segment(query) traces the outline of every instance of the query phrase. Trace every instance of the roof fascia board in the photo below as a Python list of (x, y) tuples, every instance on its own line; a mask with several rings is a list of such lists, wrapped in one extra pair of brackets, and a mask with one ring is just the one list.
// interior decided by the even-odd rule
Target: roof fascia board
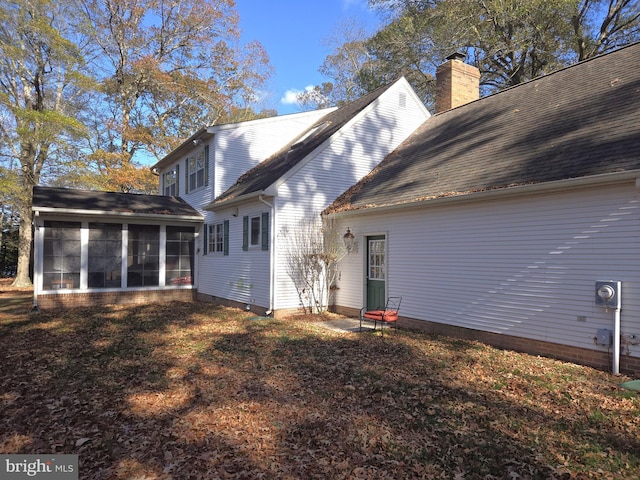
[(187, 152), (196, 147), (196, 141), (206, 135), (206, 140), (209, 139), (212, 132), (209, 131), (209, 127), (202, 127), (169, 153), (150, 168), (150, 170), (154, 173), (163, 168), (171, 164), (181, 157)]
[(321, 117), (337, 109), (337, 107), (328, 107), (328, 108), (295, 113), (280, 115), (274, 117), (270, 117), (225, 124), (215, 125), (207, 127), (207, 131), (210, 133), (216, 133), (220, 131), (228, 130), (263, 123), (276, 123), (280, 121), (285, 121), (297, 116), (298, 117), (313, 116), (318, 115)]
[(640, 170), (633, 170), (629, 171), (602, 174), (585, 177), (581, 177), (548, 182), (495, 189), (450, 196), (415, 201), (391, 205), (386, 205), (357, 208), (339, 212), (326, 214), (326, 216), (338, 218), (405, 210), (428, 208), (433, 208), (450, 204), (459, 204), (494, 199), (506, 199), (510, 197), (520, 197), (537, 193), (552, 193), (562, 191), (582, 189), (598, 185), (602, 186), (613, 185), (632, 180), (636, 180), (636, 189), (640, 191)]
[(215, 201), (208, 204), (203, 207), (204, 210), (211, 211), (219, 211), (228, 208), (234, 207), (244, 203), (247, 203), (257, 199), (261, 196), (267, 195), (271, 197), (265, 191), (261, 190), (260, 191), (252, 192), (230, 199), (218, 204), (215, 203)]
[(278, 188), (295, 175), (330, 145), (344, 135), (353, 125), (359, 121), (380, 103), (381, 99), (394, 90), (404, 77), (402, 77), (384, 92), (354, 116), (337, 131), (310, 153), (302, 160), (286, 172), (263, 192), (271, 196), (277, 196)]
[(202, 223), (205, 219), (201, 216), (170, 215), (168, 214), (143, 214), (132, 212), (121, 212), (77, 209), (72, 209), (48, 207), (39, 207), (35, 206), (31, 209), (38, 214), (49, 214), (75, 216), (96, 216), (121, 219), (124, 218), (130, 218), (151, 220), (180, 221), (192, 223)]

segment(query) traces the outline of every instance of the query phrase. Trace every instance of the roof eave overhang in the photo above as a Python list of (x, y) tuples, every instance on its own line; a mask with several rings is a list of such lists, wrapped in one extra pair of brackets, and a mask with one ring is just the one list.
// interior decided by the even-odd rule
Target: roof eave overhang
[(202, 127), (181, 144), (169, 153), (154, 165), (150, 168), (152, 172), (156, 173), (178, 160), (188, 152), (199, 145), (199, 140), (205, 142), (214, 136), (214, 134), (211, 127)]
[(636, 189), (640, 190), (640, 169), (621, 172), (616, 172), (541, 183), (535, 183), (495, 189), (424, 199), (396, 204), (363, 207), (324, 214), (328, 216), (337, 217), (346, 217), (414, 209), (421, 208), (431, 208), (451, 204), (455, 204), (485, 200), (525, 196), (537, 193), (549, 193), (574, 189), (587, 188), (598, 185), (602, 186), (611, 185), (635, 179)]
[(214, 201), (204, 206), (203, 209), (207, 211), (220, 211), (229, 208), (235, 207), (241, 204), (250, 202), (260, 198), (262, 196), (274, 196), (263, 190), (259, 190), (259, 191), (247, 193), (222, 202), (217, 203)]
[(202, 223), (205, 219), (200, 215), (184, 215), (162, 214), (137, 213), (133, 212), (102, 211), (96, 210), (72, 209), (48, 207), (40, 207), (34, 206), (33, 211), (37, 214), (45, 214), (71, 216), (77, 216), (88, 217), (86, 216), (115, 219), (121, 219), (125, 218), (130, 219), (150, 220), (166, 222), (173, 222)]

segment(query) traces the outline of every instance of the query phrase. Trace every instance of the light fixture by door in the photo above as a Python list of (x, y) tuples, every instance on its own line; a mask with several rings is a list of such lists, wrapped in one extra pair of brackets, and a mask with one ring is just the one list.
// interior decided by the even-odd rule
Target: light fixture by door
[(347, 232), (344, 234), (343, 239), (347, 253), (351, 253), (355, 250), (356, 242), (355, 236), (353, 234), (350, 229), (351, 228), (347, 228)]

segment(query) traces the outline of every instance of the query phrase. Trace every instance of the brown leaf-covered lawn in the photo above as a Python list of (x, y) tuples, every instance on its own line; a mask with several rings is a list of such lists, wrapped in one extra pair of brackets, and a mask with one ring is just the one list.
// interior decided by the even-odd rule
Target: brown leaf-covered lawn
[(477, 343), (402, 331), (383, 336), (371, 333), (342, 333), (326, 329), (318, 319), (302, 318), (283, 320), (259, 319), (244, 312), (203, 303), (77, 309), (28, 315), (28, 292), (16, 292), (0, 286), (0, 453), (78, 453), (81, 479), (305, 479), (426, 478), (465, 479), (640, 478), (640, 401), (637, 394), (617, 387), (625, 378), (570, 364), (496, 349)]

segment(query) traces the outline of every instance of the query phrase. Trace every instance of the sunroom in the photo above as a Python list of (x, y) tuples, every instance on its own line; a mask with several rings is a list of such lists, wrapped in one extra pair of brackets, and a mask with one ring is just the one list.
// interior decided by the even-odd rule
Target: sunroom
[(45, 308), (120, 303), (143, 303), (172, 300), (192, 300), (196, 290), (197, 266), (195, 259), (195, 243), (203, 218), (200, 213), (178, 197), (87, 191), (59, 188), (35, 187), (33, 199), (34, 225), (34, 307)]

